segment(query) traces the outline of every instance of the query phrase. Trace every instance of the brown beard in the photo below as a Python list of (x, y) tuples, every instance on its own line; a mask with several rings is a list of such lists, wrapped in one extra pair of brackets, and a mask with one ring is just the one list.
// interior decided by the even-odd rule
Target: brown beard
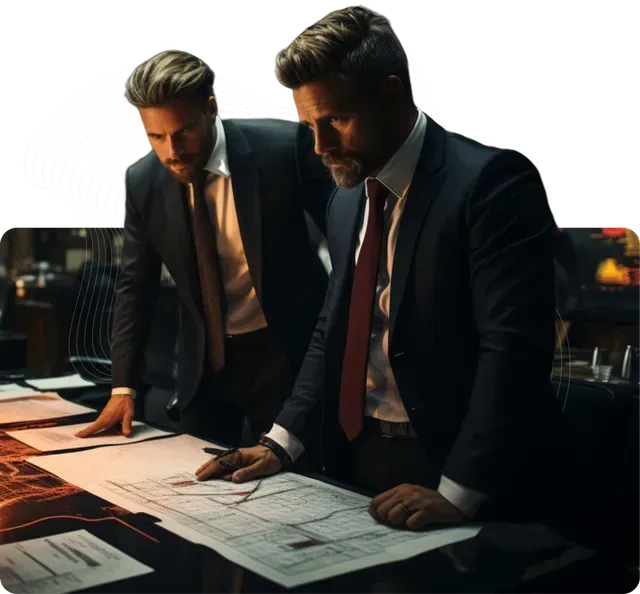
[(188, 184), (201, 181), (202, 176), (206, 176), (204, 168), (215, 143), (215, 136), (210, 132), (208, 132), (201, 153), (194, 153), (182, 154), (181, 158), (187, 160), (184, 163), (188, 168), (179, 174), (170, 167), (179, 163), (182, 164), (181, 160), (166, 160), (163, 164), (170, 174), (178, 181), (183, 184)]

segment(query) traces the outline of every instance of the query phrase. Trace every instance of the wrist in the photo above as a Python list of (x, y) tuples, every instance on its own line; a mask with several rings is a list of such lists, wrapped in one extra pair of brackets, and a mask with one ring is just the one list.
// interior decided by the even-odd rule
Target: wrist
[(283, 469), (289, 469), (293, 465), (293, 461), (291, 457), (283, 447), (263, 433), (260, 438), (259, 444), (268, 449), (277, 457)]

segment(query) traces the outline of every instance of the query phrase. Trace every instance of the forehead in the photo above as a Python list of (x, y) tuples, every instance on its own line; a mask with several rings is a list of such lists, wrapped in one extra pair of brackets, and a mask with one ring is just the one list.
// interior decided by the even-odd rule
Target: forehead
[(357, 94), (354, 85), (343, 80), (332, 77), (303, 85), (293, 91), (294, 101), (301, 121), (311, 121), (332, 113), (358, 112), (364, 108), (362, 97)]
[(160, 131), (178, 129), (195, 120), (201, 115), (203, 110), (192, 101), (181, 99), (177, 99), (157, 107), (142, 107), (138, 109), (144, 126), (147, 131)]

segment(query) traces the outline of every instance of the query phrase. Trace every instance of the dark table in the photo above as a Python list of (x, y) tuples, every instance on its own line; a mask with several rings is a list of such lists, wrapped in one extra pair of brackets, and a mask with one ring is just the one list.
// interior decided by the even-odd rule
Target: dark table
[[(56, 421), (0, 426), (0, 544), (41, 537), (83, 528), (155, 570), (151, 574), (90, 589), (95, 592), (280, 592), (288, 590), (228, 561), (211, 549), (192, 543), (161, 528), (154, 517), (144, 514), (133, 514), (25, 462), (25, 458), (39, 453), (7, 435), (3, 430), (92, 421), (98, 413)], [(538, 525), (492, 524), (484, 527), (476, 538), (421, 555), (408, 560), (375, 567), (296, 588), (300, 592), (549, 592), (629, 592), (638, 584), (637, 572), (614, 557), (602, 554), (568, 541), (550, 529)]]

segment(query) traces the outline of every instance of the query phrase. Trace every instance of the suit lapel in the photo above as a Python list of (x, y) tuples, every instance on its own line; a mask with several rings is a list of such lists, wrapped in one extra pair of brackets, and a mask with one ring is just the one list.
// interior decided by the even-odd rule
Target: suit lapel
[[(330, 233), (329, 241), (331, 254), (333, 255), (334, 298), (331, 319), (327, 321), (328, 326), (327, 331), (331, 333), (332, 351), (337, 354), (343, 352), (348, 326), (349, 306), (353, 280), (353, 273), (355, 266), (355, 252), (363, 217), (364, 205), (364, 183), (356, 187), (338, 190), (334, 198), (330, 219), (335, 221), (334, 225), (329, 223), (329, 228), (335, 227), (336, 231)], [(334, 361), (340, 367), (341, 357)]]
[(253, 285), (259, 300), (263, 304), (262, 285), (262, 213), (259, 183), (259, 172), (252, 157), (252, 150), (239, 127), (233, 122), (227, 120), (223, 122), (227, 143), (227, 151), (235, 204), (242, 241)]
[(157, 189), (162, 196), (166, 214), (167, 230), (166, 237), (172, 248), (167, 253), (173, 257), (167, 257), (165, 264), (176, 284), (179, 291), (181, 287), (188, 287), (183, 296), (187, 302), (194, 310), (198, 312), (197, 304), (199, 300), (199, 285), (197, 273), (195, 249), (193, 243), (186, 192), (186, 187), (175, 179), (162, 165), (157, 180)]
[(389, 332), (391, 341), (394, 333), (399, 308), (402, 302), (417, 241), (425, 218), (434, 200), (438, 196), (444, 175), (443, 162), (444, 143), (446, 139), (446, 131), (433, 120), (429, 118), (422, 149), (407, 196), (399, 227), (392, 272)]

